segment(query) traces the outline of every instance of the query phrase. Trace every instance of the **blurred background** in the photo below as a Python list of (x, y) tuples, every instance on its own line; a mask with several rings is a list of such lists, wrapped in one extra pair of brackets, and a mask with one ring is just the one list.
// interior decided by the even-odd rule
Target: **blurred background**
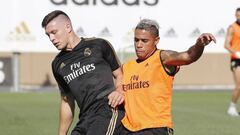
[(240, 4), (239, 0), (179, 0), (97, 0), (21, 0), (10, 0), (2, 2), (0, 6), (1, 23), (0, 44), (0, 87), (14, 91), (18, 91), (22, 89), (29, 89), (55, 86), (56, 84), (51, 72), (51, 61), (58, 52), (51, 43), (41, 27), (41, 22), (44, 16), (53, 10), (60, 9), (67, 13), (72, 20), (73, 26), (78, 35), (84, 37), (101, 37), (110, 41), (114, 47), (122, 63), (131, 58), (135, 58), (133, 46), (133, 30), (138, 21), (142, 18), (148, 18), (153, 19), (159, 22), (161, 39), (158, 45), (158, 49), (171, 49), (177, 51), (184, 51), (194, 44), (197, 37), (202, 33), (209, 32), (215, 35), (217, 39), (217, 44), (212, 44), (206, 47), (203, 57), (197, 62), (187, 67), (182, 67), (175, 80), (174, 88), (232, 88), (233, 81), (231, 73), (229, 69), (229, 57), (223, 46), (227, 28), (231, 24), (235, 21), (235, 10)]
[[(37, 110), (37, 113), (43, 114), (47, 110), (49, 111), (45, 118), (36, 115), (39, 119), (35, 121), (45, 121), (46, 123), (42, 124), (43, 128), (49, 130), (37, 130), (41, 126), (36, 126), (36, 130), (30, 129), (20, 130), (23, 134), (56, 134), (58, 110), (57, 109), (58, 102), (57, 87), (51, 71), (51, 62), (59, 51), (52, 45), (41, 26), (42, 19), (45, 15), (54, 10), (62, 10), (68, 14), (72, 21), (75, 30), (80, 37), (100, 37), (109, 40), (112, 44), (118, 55), (121, 62), (123, 63), (127, 60), (135, 58), (133, 43), (133, 30), (140, 19), (147, 18), (156, 20), (160, 26), (160, 42), (157, 47), (160, 49), (169, 49), (181, 52), (187, 50), (190, 46), (194, 44), (198, 36), (202, 33), (211, 33), (218, 39), (216, 44), (212, 43), (206, 47), (203, 55), (200, 60), (188, 66), (182, 66), (175, 78), (174, 86), (174, 90), (183, 90), (183, 92), (176, 92), (176, 101), (174, 104), (174, 113), (180, 113), (183, 117), (174, 118), (178, 124), (176, 134), (194, 135), (207, 134), (204, 129), (197, 127), (194, 134), (186, 132), (191, 125), (197, 124), (199, 120), (191, 122), (184, 126), (180, 123), (188, 121), (187, 117), (183, 114), (199, 109), (199, 113), (195, 113), (194, 119), (203, 113), (202, 110), (212, 108), (199, 108), (194, 102), (192, 109), (176, 106), (181, 106), (182, 100), (187, 100), (187, 97), (181, 97), (188, 92), (184, 90), (203, 91), (205, 92), (195, 95), (190, 95), (193, 99), (187, 103), (194, 101), (202, 94), (205, 97), (209, 97), (209, 101), (214, 101), (214, 104), (221, 103), (215, 113), (221, 111), (222, 115), (218, 115), (208, 129), (216, 131), (209, 135), (223, 135), (240, 134), (240, 132), (237, 128), (231, 129), (232, 133), (225, 130), (218, 132), (219, 128), (225, 129), (226, 125), (222, 124), (218, 127), (221, 122), (232, 122), (225, 114), (227, 105), (230, 101), (230, 91), (234, 86), (232, 76), (230, 69), (230, 58), (227, 52), (224, 48), (224, 42), (228, 26), (235, 21), (235, 12), (236, 8), (240, 7), (240, 0), (6, 0), (1, 2), (0, 7), (1, 26), (0, 39), (0, 92), (3, 91), (0, 95), (0, 115), (4, 116), (9, 115), (8, 123), (1, 123), (3, 132), (1, 135), (9, 134), (13, 134), (10, 130), (19, 130), (20, 128), (18, 124), (14, 125), (18, 128), (9, 129), (10, 125), (18, 121), (22, 124), (26, 126), (33, 126), (24, 120), (33, 114), (29, 112), (28, 116), (16, 115), (12, 112), (19, 112), (20, 104), (33, 103), (31, 107), (37, 107), (41, 103), (41, 107), (49, 107)], [(33, 92), (49, 91), (53, 92), (45, 96), (34, 93)], [(52, 126), (46, 126), (49, 115), (52, 115)], [(200, 98), (199, 102), (206, 104), (210, 104), (207, 99)], [(26, 92), (31, 95), (21, 95)], [(3, 117), (0, 117), (0, 121), (4, 121)], [(217, 127), (211, 129), (212, 124)], [(209, 92), (211, 96), (204, 95)], [(30, 105), (25, 107), (26, 111)], [(210, 116), (203, 119), (210, 119)], [(219, 94), (219, 98), (214, 99)], [(218, 93), (215, 91), (224, 91)], [(218, 122), (219, 119), (224, 121)], [(235, 121), (235, 125), (239, 123)], [(35, 103), (36, 100), (40, 101)]]

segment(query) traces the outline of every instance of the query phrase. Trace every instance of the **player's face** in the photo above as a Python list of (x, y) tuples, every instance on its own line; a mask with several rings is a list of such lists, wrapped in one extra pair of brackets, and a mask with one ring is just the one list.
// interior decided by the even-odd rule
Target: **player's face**
[(160, 38), (153, 35), (148, 31), (140, 29), (136, 29), (134, 35), (135, 33), (134, 42), (136, 54), (139, 60), (144, 60), (146, 59), (155, 51), (157, 43), (158, 43)]
[(237, 11), (236, 14), (236, 18), (238, 23), (240, 24), (240, 11)]
[(53, 44), (58, 50), (65, 50), (67, 48), (68, 42), (68, 32), (67, 32), (65, 24), (61, 22), (59, 22), (53, 19), (53, 20), (49, 22), (45, 28), (45, 31), (48, 36), (50, 40)]

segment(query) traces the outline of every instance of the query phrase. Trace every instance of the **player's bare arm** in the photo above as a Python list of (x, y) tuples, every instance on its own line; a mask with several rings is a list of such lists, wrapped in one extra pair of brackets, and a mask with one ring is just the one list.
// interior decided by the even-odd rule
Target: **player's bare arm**
[(61, 94), (60, 111), (59, 133), (59, 135), (66, 135), (68, 131), (73, 120), (74, 114), (75, 105), (74, 100), (72, 96), (73, 95), (67, 94), (68, 95), (62, 94)]
[(235, 51), (231, 49), (230, 45), (231, 39), (232, 41), (232, 36), (234, 31), (232, 27), (230, 26), (227, 31), (227, 33), (224, 46), (230, 53), (235, 53)]
[(112, 105), (110, 106), (114, 108), (118, 105), (122, 104), (124, 101), (124, 96), (123, 92), (122, 83), (123, 75), (121, 67), (119, 67), (119, 68), (113, 71), (113, 75), (115, 79), (115, 82), (116, 90), (109, 94), (108, 98), (109, 100), (109, 105)]
[(195, 44), (196, 45), (191, 46), (187, 51), (183, 52), (179, 52), (168, 50), (162, 51), (161, 56), (162, 61), (164, 65), (169, 66), (176, 66), (187, 65), (192, 63), (199, 59), (203, 52), (205, 46), (209, 44), (212, 41), (216, 43), (216, 39), (215, 38), (212, 34), (206, 33), (205, 33), (201, 35), (200, 36), (197, 40)]

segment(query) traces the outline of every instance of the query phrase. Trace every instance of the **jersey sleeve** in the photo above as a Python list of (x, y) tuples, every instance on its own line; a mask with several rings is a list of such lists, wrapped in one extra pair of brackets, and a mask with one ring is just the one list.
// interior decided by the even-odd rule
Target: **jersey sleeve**
[(111, 43), (105, 40), (101, 43), (103, 43), (102, 46), (102, 50), (104, 59), (105, 59), (110, 66), (112, 70), (113, 71), (119, 68), (121, 64), (120, 63), (119, 59), (118, 58), (113, 47), (112, 47)]
[(69, 91), (69, 89), (66, 83), (61, 76), (57, 73), (57, 69), (53, 61), (52, 66), (52, 71), (55, 79), (59, 88), (61, 94), (67, 94)]

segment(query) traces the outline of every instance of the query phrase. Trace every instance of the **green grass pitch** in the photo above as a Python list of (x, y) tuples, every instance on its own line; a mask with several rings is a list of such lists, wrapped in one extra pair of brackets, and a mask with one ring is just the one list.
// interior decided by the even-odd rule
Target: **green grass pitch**
[[(173, 98), (173, 106), (174, 134), (177, 135), (233, 135), (240, 134), (239, 126), (240, 124), (240, 117), (231, 117), (226, 114), (226, 112), (231, 96), (231, 91), (174, 91)], [(0, 135), (56, 135), (58, 126), (59, 96), (58, 92), (32, 92), (20, 93), (0, 92)], [(75, 116), (77, 117), (77, 112)]]

